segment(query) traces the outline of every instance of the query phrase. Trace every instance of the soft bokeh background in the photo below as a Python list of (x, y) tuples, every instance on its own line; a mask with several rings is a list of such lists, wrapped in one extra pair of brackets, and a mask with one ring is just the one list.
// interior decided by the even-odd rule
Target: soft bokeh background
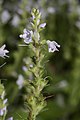
[(43, 32), (43, 36), (44, 38), (57, 41), (61, 46), (60, 50), (59, 52), (51, 53), (47, 53), (48, 58), (49, 62), (46, 63), (45, 68), (45, 74), (49, 76), (49, 84), (50, 84), (43, 92), (44, 96), (48, 96), (46, 100), (47, 100), (48, 104), (47, 108), (38, 116), (37, 120), (80, 120), (80, 0), (0, 0), (0, 48), (3, 44), (7, 44), (6, 48), (10, 51), (9, 55), (10, 57), (6, 59), (4, 59), (0, 58), (0, 65), (4, 63), (6, 60), (7, 64), (4, 67), (0, 69), (0, 78), (1, 78), (6, 90), (6, 96), (8, 99), (9, 105), (8, 110), (9, 108), (8, 116), (13, 116), (15, 120), (23, 120), (27, 115), (25, 111), (24, 104), (24, 86), (23, 88), (19, 90), (17, 84), (16, 86), (16, 82), (17, 80), (19, 75), (24, 75), (22, 68), (24, 64), (23, 59), (24, 57), (29, 55), (30, 51), (24, 47), (19, 47), (18, 45), (24, 42), (19, 38), (19, 34), (21, 34), (23, 29), (29, 27), (30, 15), (31, 10), (33, 7), (38, 8), (39, 8), (42, 14), (42, 20), (47, 23), (46, 29)]

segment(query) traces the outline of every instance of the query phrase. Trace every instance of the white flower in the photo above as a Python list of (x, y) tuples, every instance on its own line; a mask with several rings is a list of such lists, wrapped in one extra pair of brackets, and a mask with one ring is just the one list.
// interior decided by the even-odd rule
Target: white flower
[(39, 24), (41, 25), (38, 27), (43, 28), (46, 26), (46, 23), (41, 23), (43, 24)]
[(56, 48), (59, 47), (60, 47), (60, 45), (54, 41), (47, 40), (47, 41), (49, 52), (60, 51)]
[(31, 31), (24, 29), (23, 32), (24, 33), (20, 35), (20, 38), (23, 38), (25, 43), (28, 44), (31, 42), (32, 42), (32, 31)]
[(5, 54), (10, 52), (8, 50), (4, 50), (6, 46), (5, 43), (0, 49), (0, 57), (5, 58), (6, 57), (10, 57)]
[(18, 80), (16, 82), (17, 86), (18, 84), (18, 86), (20, 90), (23, 86), (24, 79), (22, 75), (21, 74), (18, 76)]
[(11, 117), (6, 120), (13, 120), (13, 117)]

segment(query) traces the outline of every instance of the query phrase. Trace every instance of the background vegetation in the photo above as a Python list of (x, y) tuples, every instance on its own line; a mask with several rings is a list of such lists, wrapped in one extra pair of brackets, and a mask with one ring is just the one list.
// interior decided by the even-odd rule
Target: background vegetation
[(19, 89), (16, 83), (17, 79), (20, 74), (24, 75), (23, 72), (22, 67), (24, 64), (24, 59), (26, 55), (30, 54), (30, 51), (24, 47), (19, 47), (18, 45), (24, 42), (19, 38), (19, 34), (21, 34), (24, 28), (29, 28), (28, 23), (29, 25), (30, 17), (30, 12), (33, 7), (39, 8), (42, 14), (42, 17), (43, 21), (47, 23), (46, 29), (45, 29), (43, 33), (43, 37), (47, 40), (49, 39), (57, 41), (61, 46), (60, 51), (58, 52), (52, 53), (48, 53), (47, 52), (49, 61), (45, 63), (45, 74), (52, 77), (49, 77), (49, 84), (50, 84), (43, 92), (44, 96), (48, 96), (46, 100), (47, 100), (48, 103), (47, 110), (44, 111), (39, 115), (37, 120), (80, 120), (80, 0), (0, 0), (0, 48), (4, 43), (7, 45), (7, 49), (10, 51), (9, 56), (10, 56), (7, 60), (0, 58), (0, 65), (4, 63), (6, 60), (7, 64), (4, 67), (0, 69), (0, 79), (2, 79), (2, 83), (4, 84), (6, 91), (6, 96), (8, 99), (9, 104), (8, 109), (9, 109), (8, 116), (13, 116), (15, 120), (23, 120), (26, 116), (25, 108), (24, 103), (24, 98), (25, 88)]

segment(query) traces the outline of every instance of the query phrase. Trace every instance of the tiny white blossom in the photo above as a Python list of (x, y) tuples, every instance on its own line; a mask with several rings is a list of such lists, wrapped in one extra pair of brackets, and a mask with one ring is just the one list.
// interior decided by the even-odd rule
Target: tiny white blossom
[(23, 38), (25, 43), (28, 44), (31, 42), (32, 42), (32, 31), (31, 31), (24, 29), (23, 32), (24, 33), (20, 35), (20, 38)]
[(60, 51), (56, 48), (59, 47), (60, 47), (60, 45), (54, 41), (47, 40), (47, 41), (49, 52)]
[(7, 50), (5, 50), (6, 45), (4, 44), (0, 49), (0, 57), (5, 58), (6, 57), (10, 57), (5, 54), (10, 52)]
[(17, 86), (18, 84), (18, 86), (20, 90), (23, 86), (24, 79), (22, 75), (21, 74), (18, 76), (18, 80), (16, 82)]
[(41, 23), (43, 24), (39, 24), (41, 25), (38, 27), (43, 28), (46, 26), (46, 23)]
[(33, 66), (33, 64), (30, 64), (30, 68), (34, 67)]

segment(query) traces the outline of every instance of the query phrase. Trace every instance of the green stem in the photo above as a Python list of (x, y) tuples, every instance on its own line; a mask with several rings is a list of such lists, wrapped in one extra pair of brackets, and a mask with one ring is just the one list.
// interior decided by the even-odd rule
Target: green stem
[(28, 120), (36, 120), (36, 117), (45, 106), (45, 104), (46, 106), (45, 101), (42, 94), (41, 93), (41, 92), (46, 84), (47, 82), (44, 81), (43, 76), (43, 65), (42, 67), (43, 53), (41, 51), (41, 45), (42, 45), (39, 40), (40, 40), (40, 34), (39, 30), (40, 32), (39, 28), (40, 29), (38, 24), (37, 23), (39, 22), (40, 18), (40, 14), (38, 10), (34, 9), (32, 14), (34, 18), (34, 15), (36, 19), (34, 20), (33, 21), (34, 26), (33, 27), (33, 34), (32, 39), (33, 37), (33, 42), (32, 46), (29, 47), (32, 47), (32, 51), (35, 53), (33, 54), (35, 58), (35, 63), (33, 60), (34, 64), (33, 68), (29, 69), (32, 70), (33, 76), (34, 74), (34, 79), (32, 83), (34, 84), (31, 84), (27, 87), (29, 87), (29, 94), (27, 98), (27, 100), (29, 108)]
[(33, 111), (30, 111), (29, 114), (28, 120), (36, 120), (35, 116), (33, 115)]

